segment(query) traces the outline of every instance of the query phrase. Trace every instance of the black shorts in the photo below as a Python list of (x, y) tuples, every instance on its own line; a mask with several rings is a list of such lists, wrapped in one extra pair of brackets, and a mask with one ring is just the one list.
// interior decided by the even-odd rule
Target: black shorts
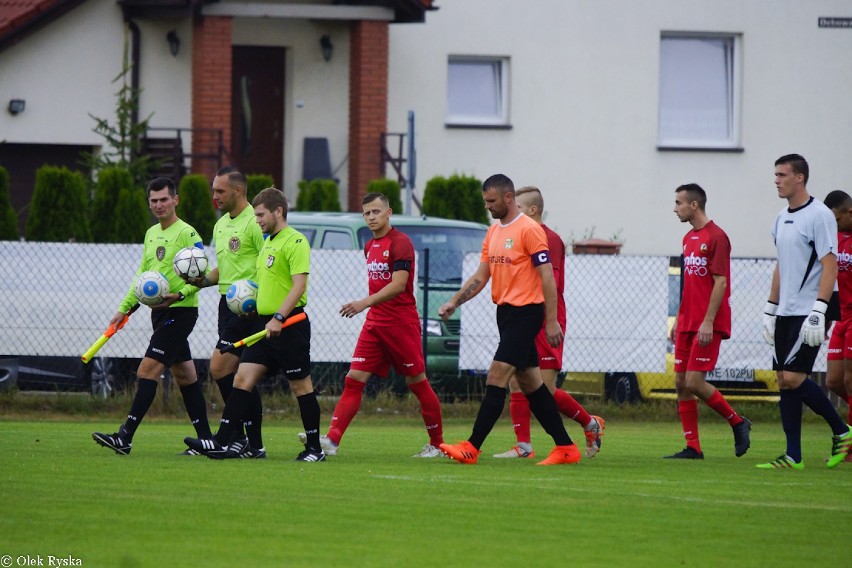
[(500, 337), (500, 341), (496, 352), (493, 360), (507, 363), (519, 370), (539, 366), (539, 362), (535, 339), (542, 326), (544, 318), (544, 304), (531, 304), (523, 306), (497, 305), (497, 323)]
[[(281, 371), (288, 380), (295, 380), (302, 379), (310, 375), (310, 348), (311, 328), (309, 319), (305, 319), (282, 330), (280, 335), (271, 339), (265, 338), (250, 346), (246, 347), (241, 358), (241, 363), (254, 363), (266, 366), (268, 375), (273, 375)], [(260, 316), (252, 320), (255, 333), (263, 329), (272, 316)], [(287, 317), (303, 312), (303, 308), (296, 308)]]
[[(254, 323), (254, 319), (241, 318), (232, 312), (227, 305), (225, 295), (221, 295), (218, 310), (218, 339), (215, 347), (220, 350), (232, 344), (249, 336), (255, 330)], [(243, 347), (232, 352), (239, 357), (245, 348)]]
[(812, 372), (814, 363), (820, 347), (812, 347), (801, 342), (800, 335), (800, 330), (807, 316), (780, 316), (776, 318), (775, 339), (775, 354), (773, 360), (773, 369), (777, 371), (788, 371), (808, 374)]
[(192, 356), (189, 347), (188, 338), (193, 329), (198, 317), (198, 309), (194, 307), (172, 307), (162, 310), (151, 310), (151, 317), (153, 332), (145, 356), (155, 360), (170, 368), (172, 364), (191, 360)]

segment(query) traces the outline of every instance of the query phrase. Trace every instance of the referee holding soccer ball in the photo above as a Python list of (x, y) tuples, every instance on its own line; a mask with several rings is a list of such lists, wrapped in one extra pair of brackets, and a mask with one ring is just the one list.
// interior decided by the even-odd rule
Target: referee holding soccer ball
[(188, 342), (198, 316), (197, 288), (183, 281), (172, 269), (172, 259), (181, 248), (192, 246), (204, 249), (196, 230), (176, 216), (176, 207), (179, 200), (174, 182), (168, 178), (156, 178), (147, 185), (147, 193), (150, 210), (159, 222), (146, 231), (142, 260), (134, 282), (109, 324), (117, 325), (137, 302), (134, 290), (136, 281), (140, 274), (147, 271), (159, 272), (167, 278), (172, 292), (166, 295), (161, 303), (152, 307), (151, 317), (153, 332), (146, 353), (137, 370), (137, 390), (126, 422), (114, 434), (92, 433), (95, 442), (122, 455), (130, 453), (135, 432), (153, 402), (161, 376), (167, 366), (179, 386), (187, 412), (198, 436), (205, 439), (211, 437), (206, 411), (206, 405), (201, 386), (198, 381)]
[[(218, 339), (210, 360), (210, 376), (215, 380), (223, 400), (227, 404), (233, 388), (234, 379), (244, 347), (225, 353), (220, 350), (250, 335), (253, 330), (253, 319), (239, 317), (228, 308), (225, 296), (231, 284), (239, 280), (254, 279), (256, 271), (257, 257), (264, 244), (263, 232), (255, 219), (254, 210), (247, 200), (247, 181), (245, 175), (232, 166), (225, 166), (218, 171), (212, 183), (213, 198), (222, 215), (214, 227), (214, 239), (218, 266), (202, 278), (189, 281), (201, 287), (218, 285), (220, 296), (218, 311)], [(255, 388), (250, 391), (250, 402), (246, 421), (236, 427), (241, 435), (244, 427), (246, 436), (240, 438), (241, 451), (237, 455), (225, 454), (210, 457), (266, 458), (266, 454), (262, 438), (261, 427), (263, 410), (260, 392)], [(207, 454), (204, 450), (186, 449), (185, 455)]]
[(288, 380), (291, 392), (295, 395), (299, 407), (306, 438), (305, 450), (297, 456), (296, 461), (311, 462), (325, 461), (325, 454), (320, 446), (319, 433), (320, 409), (310, 374), (310, 323), (306, 317), (297, 323), (285, 327), (285, 321), (291, 317), (303, 314), (307, 299), (307, 286), (310, 267), (310, 248), (306, 237), (287, 224), (288, 204), (282, 191), (267, 187), (252, 200), (256, 221), (268, 236), (257, 259), (256, 281), (258, 285), (257, 310), (259, 317), (254, 320), (253, 332), (266, 331), (264, 339), (246, 348), (242, 355), (234, 381), (234, 387), (224, 409), (219, 429), (214, 437), (212, 446), (204, 439), (187, 437), (184, 441), (190, 449), (206, 452), (209, 457), (220, 458), (238, 457), (245, 450), (236, 427), (248, 417), (251, 403), (251, 392), (267, 373), (281, 370)]

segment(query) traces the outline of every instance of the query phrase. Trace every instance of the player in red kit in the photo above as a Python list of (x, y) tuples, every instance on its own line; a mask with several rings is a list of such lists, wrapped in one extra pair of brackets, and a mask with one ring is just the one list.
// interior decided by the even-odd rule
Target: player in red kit
[[(824, 201), (825, 205), (831, 209), (837, 221), (838, 233), (837, 266), (838, 272), (837, 279), (838, 295), (840, 306), (840, 320), (834, 326), (828, 348), (828, 364), (826, 381), (829, 389), (849, 404), (847, 423), (852, 423), (852, 198), (844, 191), (837, 190), (829, 193)], [(852, 462), (852, 455), (847, 455), (843, 461)]]
[(392, 213), (387, 197), (380, 193), (368, 193), (362, 200), (363, 216), (374, 237), (364, 245), (369, 285), (367, 297), (344, 304), (339, 311), (341, 316), (351, 318), (370, 307), (356, 346), (345, 382), (342, 395), (334, 410), (328, 434), (320, 439), (324, 451), (331, 456), (337, 454), (340, 441), (359, 408), (366, 383), (373, 374), (384, 378), (392, 365), (396, 372), (404, 377), (409, 388), (418, 398), (429, 441), (415, 457), (431, 458), (441, 456), (442, 452), (438, 449), (443, 440), (440, 402), (426, 377), (420, 323), (413, 290), (417, 277), (413, 244), (408, 236), (391, 226), (390, 220)]
[(678, 400), (678, 411), (687, 445), (682, 451), (666, 457), (677, 459), (703, 459), (698, 432), (698, 398), (728, 421), (733, 430), (736, 457), (744, 455), (750, 446), (750, 421), (738, 415), (714, 386), (706, 381), (706, 373), (715, 368), (722, 340), (731, 336), (730, 284), (730, 242), (723, 230), (707, 217), (705, 211), (706, 193), (698, 184), (685, 184), (677, 188), (674, 211), (681, 222), (689, 222), (693, 228), (683, 237), (682, 292), (679, 311), (670, 335), (675, 344), (675, 384)]

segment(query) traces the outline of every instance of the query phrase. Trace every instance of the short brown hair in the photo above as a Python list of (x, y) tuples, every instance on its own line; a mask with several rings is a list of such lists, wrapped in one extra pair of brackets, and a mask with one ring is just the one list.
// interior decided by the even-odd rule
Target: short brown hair
[(173, 197), (177, 195), (176, 187), (174, 182), (171, 178), (165, 177), (160, 177), (152, 180), (147, 184), (146, 193), (149, 199), (150, 197), (150, 193), (154, 191), (159, 191), (165, 188), (169, 190), (169, 195)]
[(803, 181), (806, 186), (809, 178), (809, 166), (804, 157), (798, 154), (788, 154), (776, 159), (775, 166), (786, 164), (789, 164), (794, 174), (799, 174), (803, 175)]
[(246, 189), (247, 185), (247, 177), (234, 166), (224, 166), (216, 172), (216, 177), (227, 176), (229, 183), (235, 186), (241, 186)]
[(515, 191), (513, 182), (510, 178), (503, 174), (494, 174), (488, 178), (483, 182), (482, 189), (483, 192), (487, 191), (492, 188), (496, 189), (501, 196), (505, 195), (507, 193), (514, 193)]
[(362, 206), (373, 201), (377, 199), (381, 200), (385, 206), (389, 207), (389, 201), (386, 195), (382, 193), (378, 192), (372, 192), (366, 194), (362, 199), (361, 204)]
[(688, 183), (679, 186), (675, 191), (675, 193), (686, 192), (687, 198), (689, 202), (696, 201), (698, 204), (700, 210), (704, 211), (706, 206), (707, 199), (705, 190), (702, 187), (695, 183)]
[(283, 217), (286, 221), (288, 212), (288, 205), (286, 197), (282, 191), (274, 187), (268, 187), (259, 192), (251, 202), (254, 207), (262, 205), (271, 212), (280, 207), (283, 211)]

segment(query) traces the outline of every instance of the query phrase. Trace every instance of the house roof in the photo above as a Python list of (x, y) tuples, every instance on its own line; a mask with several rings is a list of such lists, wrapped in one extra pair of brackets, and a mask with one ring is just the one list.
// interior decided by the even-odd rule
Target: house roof
[(86, 0), (0, 0), (0, 50), (17, 42), (25, 32), (29, 32), (51, 21)]
[[(0, 0), (0, 50), (18, 42), (24, 34), (30, 33), (84, 2), (86, 0)], [(209, 0), (118, 0), (118, 4), (122, 6), (130, 16), (146, 14), (156, 16), (178, 16), (189, 15), (195, 6)], [(342, 0), (342, 4), (370, 4), (385, 5), (394, 9), (399, 22), (424, 22), (424, 11), (436, 9), (432, 0)]]

